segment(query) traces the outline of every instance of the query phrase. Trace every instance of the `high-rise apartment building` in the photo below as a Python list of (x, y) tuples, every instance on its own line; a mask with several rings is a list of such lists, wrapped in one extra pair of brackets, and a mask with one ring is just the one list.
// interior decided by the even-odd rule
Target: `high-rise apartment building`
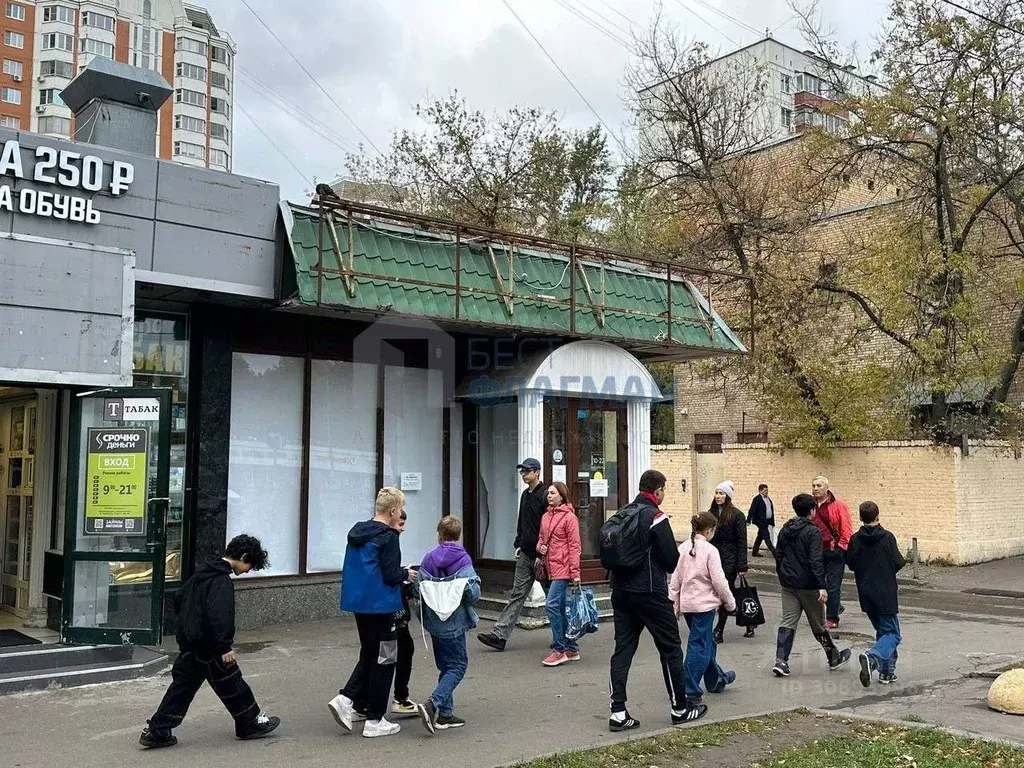
[(175, 0), (0, 0), (0, 61), (0, 126), (89, 142), (89, 125), (75, 125), (71, 112), (60, 99), (61, 90), (94, 57), (101, 56), (159, 72), (174, 88), (174, 95), (161, 109), (154, 155), (192, 165), (227, 171), (232, 170), (232, 102), (236, 46), (228, 34), (217, 28), (207, 10)]

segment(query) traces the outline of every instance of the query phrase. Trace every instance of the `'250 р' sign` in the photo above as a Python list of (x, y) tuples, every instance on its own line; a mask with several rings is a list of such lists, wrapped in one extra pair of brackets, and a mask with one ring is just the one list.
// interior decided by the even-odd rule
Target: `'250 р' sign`
[[(17, 140), (5, 141), (0, 159), (0, 175), (94, 193), (106, 190), (114, 197), (124, 194), (134, 180), (134, 165), (114, 160), (107, 175), (104, 160), (96, 156), (44, 146), (36, 147), (34, 164), (27, 168), (23, 160), (20, 144)], [(30, 188), (14, 189), (9, 182), (0, 186), (0, 211), (11, 211), (23, 214), (91, 224), (100, 223), (101, 212), (93, 207), (93, 195), (76, 194)]]

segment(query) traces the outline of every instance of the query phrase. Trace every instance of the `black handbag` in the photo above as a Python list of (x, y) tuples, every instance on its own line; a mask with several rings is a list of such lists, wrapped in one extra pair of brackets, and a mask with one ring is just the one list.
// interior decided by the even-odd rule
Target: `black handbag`
[(735, 591), (736, 607), (736, 624), (741, 627), (757, 627), (766, 623), (764, 612), (758, 596), (757, 588), (749, 585), (744, 577), (742, 577)]

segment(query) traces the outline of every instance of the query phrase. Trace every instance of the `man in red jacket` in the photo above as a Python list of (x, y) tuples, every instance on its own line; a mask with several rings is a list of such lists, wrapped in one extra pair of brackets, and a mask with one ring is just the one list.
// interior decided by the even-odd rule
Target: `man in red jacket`
[(811, 493), (815, 501), (813, 521), (821, 533), (823, 544), (823, 557), (826, 579), (826, 586), (828, 597), (826, 611), (827, 627), (835, 630), (839, 624), (839, 618), (844, 609), (841, 603), (841, 589), (846, 566), (845, 557), (853, 531), (850, 511), (846, 503), (836, 497), (831, 491), (828, 478), (820, 475), (813, 479)]

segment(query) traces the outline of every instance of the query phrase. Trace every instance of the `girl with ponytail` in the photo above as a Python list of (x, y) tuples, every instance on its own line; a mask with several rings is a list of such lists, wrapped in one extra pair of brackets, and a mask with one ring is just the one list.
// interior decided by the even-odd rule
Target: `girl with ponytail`
[(719, 607), (733, 613), (736, 609), (736, 603), (724, 571), (718, 549), (710, 543), (715, 536), (720, 520), (711, 512), (703, 512), (691, 517), (691, 537), (679, 547), (679, 561), (669, 583), (669, 595), (677, 616), (683, 616), (689, 629), (689, 635), (684, 663), (685, 679), (685, 691), (688, 707), (702, 704), (702, 680), (709, 693), (720, 693), (737, 678), (735, 672), (722, 670), (717, 661), (717, 644), (714, 637), (714, 623)]

